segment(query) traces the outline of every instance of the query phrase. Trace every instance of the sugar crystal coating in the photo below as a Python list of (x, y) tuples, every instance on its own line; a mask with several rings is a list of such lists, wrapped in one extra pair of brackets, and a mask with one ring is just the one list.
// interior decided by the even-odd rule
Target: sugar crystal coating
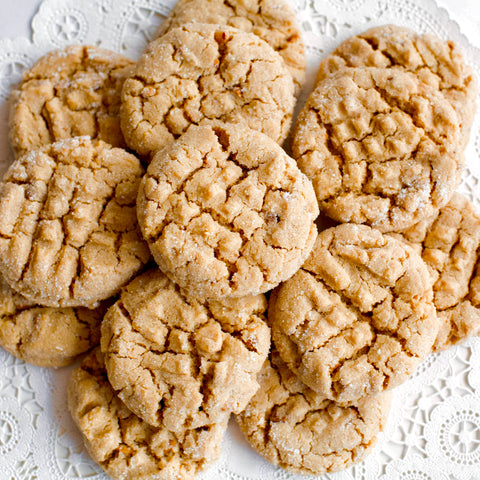
[(98, 302), (115, 294), (149, 259), (149, 250), (141, 236), (136, 219), (135, 206), (138, 187), (143, 170), (138, 159), (121, 148), (114, 148), (101, 141), (93, 141), (85, 136), (60, 141), (30, 152), (16, 160), (7, 172), (0, 186), (0, 267), (7, 283), (30, 300), (46, 306), (96, 306)]
[(10, 141), (17, 156), (50, 143), (75, 136), (87, 136), (100, 139), (117, 147), (124, 147), (125, 143), (121, 132), (119, 115), (120, 107), (120, 94), (125, 80), (132, 72), (134, 62), (119, 54), (99, 47), (75, 45), (49, 53), (43, 57), (32, 67), (24, 72), (20, 85), (13, 93), (13, 99), (10, 123)]
[(312, 186), (293, 161), (275, 142), (263, 134), (237, 126), (218, 123), (212, 126), (193, 126), (180, 138), (155, 155), (140, 185), (137, 206), (139, 223), (156, 261), (162, 270), (169, 278), (194, 295), (205, 298), (218, 298), (230, 296), (242, 296), (265, 292), (292, 275), (299, 267), (311, 249), (316, 235), (314, 220), (319, 213)]
[(317, 83), (340, 69), (351, 67), (378, 67), (382, 68), (399, 67), (404, 70), (412, 72), (422, 81), (430, 85), (441, 92), (453, 107), (459, 117), (463, 143), (467, 143), (475, 112), (477, 91), (478, 87), (472, 68), (467, 65), (458, 47), (451, 41), (444, 41), (433, 35), (420, 35), (407, 28), (393, 25), (387, 25), (372, 28), (361, 34), (348, 39), (338, 46), (333, 53), (327, 56), (321, 63), (317, 76)]
[(260, 388), (246, 408), (236, 419), (247, 440), (253, 448), (271, 462), (295, 473), (311, 475), (319, 475), (344, 469), (354, 463), (361, 461), (376, 443), (377, 435), (385, 426), (390, 407), (390, 393), (386, 393), (365, 398), (353, 407), (342, 407), (307, 387), (289, 369), (274, 350), (259, 375)]
[(35, 365), (45, 367), (61, 367), (72, 363), (82, 354), (99, 344), (100, 338), (100, 323), (106, 310), (105, 304), (94, 310), (80, 307), (76, 308), (52, 308), (39, 306), (15, 292), (0, 278), (0, 346), (16, 357)]
[(448, 202), (460, 179), (464, 161), (459, 142), (458, 118), (452, 107), (441, 94), (422, 82), (413, 74), (397, 68), (353, 68), (340, 71), (318, 84), (298, 117), (293, 134), (292, 152), (303, 172), (312, 180), (321, 210), (336, 221), (368, 224), (384, 232), (404, 230), (423, 219), (433, 215)]
[(306, 63), (303, 44), (293, 9), (283, 0), (257, 0), (253, 2), (214, 0), (180, 0), (175, 5), (157, 31), (156, 35), (161, 36), (171, 29), (193, 22), (227, 25), (249, 33), (255, 34), (269, 44), (283, 59), (293, 78), (298, 93), (303, 83), (305, 75)]
[(170, 31), (150, 44), (139, 60), (131, 78), (126, 81), (122, 93), (121, 123), (127, 144), (142, 156), (149, 157), (157, 150), (180, 136), (192, 124), (201, 124), (216, 120), (243, 125), (262, 132), (279, 142), (284, 141), (289, 131), (294, 105), (294, 87), (292, 79), (281, 58), (268, 44), (255, 35), (226, 26), (199, 24), (189, 24)]
[(434, 350), (443, 350), (480, 332), (480, 299), (476, 293), (478, 289), (475, 278), (480, 260), (480, 218), (467, 198), (455, 192), (449, 203), (439, 211), (438, 215), (411, 228), (397, 235), (418, 250), (429, 269), (433, 283), (434, 301), (440, 323), (440, 330), (434, 346)]
[(417, 253), (405, 243), (363, 225), (343, 224), (320, 233), (310, 256), (295, 275), (280, 286), (270, 300), (269, 315), (274, 343), (283, 359), (305, 384), (330, 399), (346, 405), (366, 396), (375, 394), (398, 385), (407, 379), (431, 350), (439, 328), (428, 269)]
[(177, 436), (164, 428), (156, 428), (147, 424), (128, 410), (116, 395), (108, 381), (102, 353), (97, 349), (86, 357), (80, 366), (73, 373), (69, 383), (68, 394), (68, 406), (72, 416), (82, 435), (87, 449), (94, 460), (115, 480), (149, 480), (153, 478), (157, 480), (190, 480), (200, 471), (219, 458), (221, 441), (227, 427), (228, 416), (223, 422), (202, 428), (185, 430), (182, 435)]
[(135, 279), (123, 289), (119, 300), (109, 309), (102, 323), (102, 350), (105, 354), (106, 365), (110, 382), (127, 407), (149, 424), (165, 428), (179, 436), (185, 429), (198, 428), (220, 422), (232, 412), (239, 413), (257, 389), (256, 375), (267, 356), (270, 346), (270, 331), (264, 319), (267, 302), (263, 295), (202, 302), (187, 296), (159, 270), (155, 269), (147, 272)]

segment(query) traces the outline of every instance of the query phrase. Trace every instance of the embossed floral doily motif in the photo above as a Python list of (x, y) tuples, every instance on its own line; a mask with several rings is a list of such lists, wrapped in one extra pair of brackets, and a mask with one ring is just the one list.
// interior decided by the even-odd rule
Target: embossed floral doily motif
[[(480, 480), (480, 339), (474, 338), (464, 344), (427, 358), (413, 378), (396, 390), (389, 422), (374, 451), (364, 462), (343, 472), (323, 476), (322, 480)], [(27, 365), (0, 350), (0, 477), (10, 480), (103, 480), (107, 478), (89, 458), (66, 409), (66, 388), (71, 368), (52, 371)], [(21, 72), (48, 51), (75, 43), (101, 45), (136, 59), (176, 0), (44, 0), (32, 21), (32, 39), (20, 38), (0, 41), (0, 143), (1, 149), (0, 174), (11, 163), (7, 139), (8, 97), (11, 86), (20, 79)], [(304, 101), (312, 86), (316, 68), (322, 56), (330, 52), (343, 40), (372, 26), (390, 23), (408, 26), (421, 33), (433, 33), (444, 39), (449, 38), (457, 42), (480, 79), (480, 54), (460, 33), (457, 25), (431, 0), (291, 0), (303, 31), (308, 57), (307, 83), (300, 98)], [(279, 480), (308, 479), (273, 467), (252, 451), (232, 420), (223, 444), (223, 453), (219, 462), (200, 476), (200, 480)], [(480, 208), (480, 113), (473, 124), (471, 140), (467, 149), (467, 168), (460, 189)]]

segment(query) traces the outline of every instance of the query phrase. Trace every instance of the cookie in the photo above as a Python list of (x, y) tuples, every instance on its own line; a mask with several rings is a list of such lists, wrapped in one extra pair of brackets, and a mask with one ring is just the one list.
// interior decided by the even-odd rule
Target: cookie
[(125, 82), (122, 94), (121, 123), (127, 144), (141, 155), (147, 157), (184, 133), (189, 125), (205, 123), (215, 119), (240, 124), (265, 133), (278, 142), (282, 142), (288, 134), (295, 102), (293, 81), (280, 56), (266, 43), (255, 35), (225, 26), (197, 24), (190, 24), (172, 30), (150, 44), (140, 58), (132, 77)]
[(429, 268), (433, 282), (434, 302), (440, 322), (440, 330), (433, 350), (443, 350), (463, 340), (469, 336), (476, 335), (480, 330), (480, 299), (474, 300), (475, 293), (470, 287), (473, 279), (475, 264), (479, 262), (480, 250), (480, 219), (473, 206), (466, 198), (456, 192), (449, 203), (441, 209), (437, 217), (414, 227), (403, 233), (403, 238), (408, 241), (420, 251), (423, 259)]
[(164, 428), (178, 436), (186, 429), (198, 428), (216, 423), (230, 414), (242, 411), (258, 387), (256, 376), (268, 354), (270, 346), (270, 330), (263, 317), (268, 303), (263, 295), (219, 301), (200, 302), (193, 298), (189, 298), (159, 270), (154, 269), (138, 277), (123, 289), (119, 301), (109, 309), (103, 321), (101, 345), (110, 382), (127, 407), (146, 422), (154, 426)]
[(444, 41), (432, 35), (420, 35), (407, 28), (391, 25), (387, 25), (373, 28), (361, 34), (348, 39), (322, 61), (317, 76), (317, 82), (321, 81), (340, 69), (347, 67), (378, 67), (382, 68), (397, 67), (415, 73), (420, 79), (441, 92), (454, 108), (459, 118), (463, 144), (467, 143), (475, 112), (475, 103), (478, 87), (473, 71), (465, 62), (461, 53), (453, 41)]
[(260, 388), (246, 408), (236, 419), (247, 440), (253, 448), (270, 462), (292, 472), (307, 475), (319, 475), (344, 469), (362, 460), (376, 443), (377, 435), (385, 426), (390, 408), (390, 392), (362, 399), (356, 406), (344, 407), (326, 399), (303, 384), (288, 368), (274, 350), (258, 376)]
[(471, 302), (476, 308), (480, 308), (480, 254), (477, 259), (472, 277), (470, 281), (469, 290), (469, 298)]
[(101, 141), (93, 141), (85, 136), (53, 143), (31, 152), (15, 160), (5, 175), (0, 187), (0, 269), (7, 283), (15, 290), (32, 301), (41, 305), (55, 307), (84, 306), (93, 308), (102, 300), (115, 294), (149, 259), (148, 247), (143, 240), (137, 224), (135, 209), (137, 189), (143, 170), (138, 159), (121, 148), (114, 148)]
[(68, 407), (74, 420), (81, 432), (87, 449), (91, 456), (112, 479), (119, 480), (190, 480), (201, 470), (216, 460), (220, 454), (220, 445), (227, 426), (227, 421), (206, 427), (187, 429), (177, 436), (163, 428), (156, 428), (147, 424), (127, 409), (117, 396), (108, 382), (102, 355), (98, 349), (86, 357), (81, 366), (74, 371), (70, 380), (68, 391)]
[(20, 84), (12, 95), (12, 107), (10, 123), (10, 142), (17, 156), (50, 143), (75, 136), (88, 136), (101, 139), (114, 146), (123, 147), (125, 143), (121, 132), (119, 116), (121, 89), (126, 78), (130, 76), (135, 63), (127, 58), (114, 52), (93, 46), (70, 46), (65, 49), (52, 52), (43, 57), (31, 68), (25, 71)]
[(164, 35), (167, 31), (194, 22), (200, 22), (210, 24), (227, 25), (249, 33), (253, 33), (269, 44), (282, 58), (291, 74), (295, 84), (296, 94), (300, 91), (305, 78), (306, 62), (301, 33), (297, 24), (294, 11), (284, 0), (257, 0), (253, 2), (248, 2), (217, 0), (180, 0), (175, 5), (157, 32), (158, 36)]
[(461, 177), (464, 161), (459, 142), (458, 118), (451, 106), (442, 95), (420, 81), (414, 74), (393, 68), (351, 68), (337, 73), (319, 84), (309, 98), (297, 120), (293, 134), (292, 151), (302, 171), (312, 180), (321, 210), (336, 221), (344, 223), (350, 222), (370, 225), (384, 232), (405, 230), (418, 222), (433, 215), (448, 202)]
[(0, 278), (0, 346), (14, 356), (31, 364), (43, 367), (61, 367), (71, 364), (82, 354), (99, 344), (100, 338), (100, 323), (107, 308), (102, 305), (93, 311), (86, 308), (51, 308), (38, 306), (14, 291)]
[(192, 295), (201, 298), (237, 297), (266, 292), (295, 273), (309, 253), (316, 238), (315, 218), (319, 213), (312, 185), (298, 169), (295, 162), (272, 140), (263, 134), (237, 126), (217, 123), (213, 126), (193, 126), (181, 137), (156, 154), (140, 184), (137, 206), (139, 224), (157, 263), (166, 275)]
[(304, 383), (325, 397), (343, 404), (351, 404), (368, 395), (376, 394), (396, 386), (408, 378), (431, 350), (439, 328), (428, 269), (418, 254), (403, 242), (364, 225), (343, 224), (319, 233), (312, 252), (300, 270), (289, 280), (280, 286), (276, 294), (270, 299), (269, 312), (273, 340), (282, 358)]

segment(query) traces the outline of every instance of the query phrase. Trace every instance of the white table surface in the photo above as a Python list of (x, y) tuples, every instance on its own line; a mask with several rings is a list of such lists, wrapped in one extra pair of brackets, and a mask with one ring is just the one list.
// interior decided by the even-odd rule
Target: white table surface
[[(30, 21), (41, 3), (41, 0), (0, 0), (1, 9), (0, 20), (0, 38), (31, 37), (30, 25)], [(447, 10), (451, 18), (459, 24), (462, 32), (467, 36), (471, 43), (480, 48), (480, 0), (436, 0), (437, 4)]]

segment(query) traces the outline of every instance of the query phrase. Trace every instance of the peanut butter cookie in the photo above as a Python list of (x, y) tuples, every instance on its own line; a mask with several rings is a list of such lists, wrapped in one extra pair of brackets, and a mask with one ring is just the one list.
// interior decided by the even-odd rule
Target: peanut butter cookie
[(458, 116), (464, 145), (468, 142), (469, 134), (475, 112), (475, 103), (478, 86), (472, 70), (465, 62), (461, 53), (453, 41), (444, 41), (432, 35), (420, 35), (407, 28), (393, 25), (387, 25), (373, 28), (361, 34), (348, 39), (322, 61), (317, 77), (317, 82), (321, 81), (336, 71), (346, 67), (378, 67), (383, 68), (400, 67), (404, 70), (412, 72), (425, 82), (441, 92), (454, 108)]
[(295, 273), (309, 253), (316, 238), (315, 218), (319, 212), (311, 183), (298, 169), (295, 162), (272, 140), (263, 134), (239, 126), (218, 123), (212, 126), (193, 126), (181, 137), (155, 155), (140, 185), (137, 206), (139, 224), (157, 263), (170, 279), (195, 296), (205, 298), (237, 297), (266, 292)]
[(97, 345), (100, 340), (100, 323), (107, 307), (103, 305), (93, 311), (86, 308), (49, 308), (36, 305), (14, 291), (0, 278), (0, 346), (13, 355), (31, 364), (43, 367), (61, 367), (73, 363), (79, 356)]
[(87, 137), (78, 137), (60, 141), (33, 151), (17, 159), (8, 170), (0, 187), (0, 270), (9, 285), (28, 299), (41, 305), (56, 307), (78, 306), (95, 307), (98, 302), (115, 294), (149, 259), (148, 247), (143, 240), (137, 224), (135, 208), (138, 186), (143, 170), (138, 159), (121, 148), (114, 148), (101, 141), (92, 141)]
[(121, 132), (119, 114), (121, 99), (120, 94), (124, 82), (133, 70), (134, 62), (119, 54), (93, 46), (69, 46), (64, 50), (52, 52), (43, 57), (31, 68), (24, 72), (20, 85), (13, 93), (13, 101), (10, 130), (10, 141), (17, 156), (50, 143), (75, 136), (88, 136), (101, 139), (114, 146), (123, 147), (125, 143)]
[(158, 37), (162, 35), (173, 28), (180, 27), (186, 24), (199, 21), (208, 24), (227, 25), (258, 36), (270, 45), (283, 59), (292, 76), (298, 93), (304, 81), (305, 76), (306, 62), (301, 34), (297, 24), (294, 10), (283, 0), (257, 0), (252, 2), (217, 0), (179, 0), (175, 5), (157, 32)]
[(73, 372), (68, 388), (68, 406), (74, 420), (81, 432), (87, 449), (91, 456), (113, 480), (190, 480), (200, 471), (216, 460), (220, 454), (220, 445), (227, 426), (228, 415), (223, 422), (204, 427), (187, 429), (176, 435), (163, 428), (152, 427), (130, 412), (115, 394), (108, 381), (102, 355), (98, 349), (86, 357), (81, 366)]
[(403, 233), (403, 238), (409, 241), (411, 245), (418, 248), (431, 273), (433, 283), (434, 301), (440, 323), (440, 330), (433, 350), (442, 350), (480, 332), (480, 298), (476, 298), (474, 286), (475, 265), (479, 262), (480, 254), (480, 218), (474, 209), (473, 205), (462, 195), (455, 193), (449, 203), (439, 211), (438, 216), (421, 226), (415, 226)]
[(103, 321), (101, 345), (110, 382), (127, 407), (146, 422), (154, 426), (164, 428), (180, 437), (185, 430), (215, 424), (230, 414), (242, 411), (257, 389), (256, 375), (261, 368), (270, 348), (270, 330), (263, 317), (268, 303), (263, 295), (203, 303), (187, 297), (156, 268), (138, 277), (123, 289), (119, 301), (110, 308)]
[(304, 383), (319, 393), (342, 404), (354, 403), (365, 396), (375, 394), (398, 385), (408, 378), (431, 350), (438, 332), (439, 326), (433, 301), (432, 287), (428, 269), (418, 254), (405, 243), (364, 225), (343, 224), (320, 233), (312, 252), (300, 270), (289, 280), (281, 285), (270, 301), (269, 316), (273, 339), (282, 358)]
[(322, 212), (340, 222), (365, 223), (386, 232), (403, 230), (422, 220), (435, 214), (447, 203), (460, 180), (464, 159), (459, 143), (458, 117), (451, 106), (442, 95), (420, 81), (414, 74), (393, 68), (351, 68), (339, 72), (318, 84), (298, 118), (293, 135), (292, 150), (301, 170), (312, 180)]
[(477, 309), (480, 308), (480, 255), (479, 255), (476, 262), (471, 280), (469, 286), (469, 298), (471, 302)]
[(342, 407), (307, 387), (291, 372), (280, 358), (277, 352), (273, 351), (258, 377), (260, 388), (246, 408), (236, 419), (247, 440), (253, 448), (270, 462), (292, 472), (308, 475), (319, 475), (344, 469), (362, 460), (376, 443), (377, 435), (385, 426), (390, 408), (390, 392), (362, 399), (357, 405), (350, 407)]
[(216, 119), (227, 122), (238, 123), (267, 134), (276, 141), (282, 142), (288, 134), (294, 106), (294, 87), (292, 78), (280, 56), (266, 43), (255, 35), (225, 26), (198, 24), (190, 24), (172, 30), (149, 45), (146, 51), (140, 58), (132, 77), (125, 82), (122, 94), (121, 125), (128, 145), (142, 156), (148, 156), (185, 132), (189, 125), (204, 123)]

